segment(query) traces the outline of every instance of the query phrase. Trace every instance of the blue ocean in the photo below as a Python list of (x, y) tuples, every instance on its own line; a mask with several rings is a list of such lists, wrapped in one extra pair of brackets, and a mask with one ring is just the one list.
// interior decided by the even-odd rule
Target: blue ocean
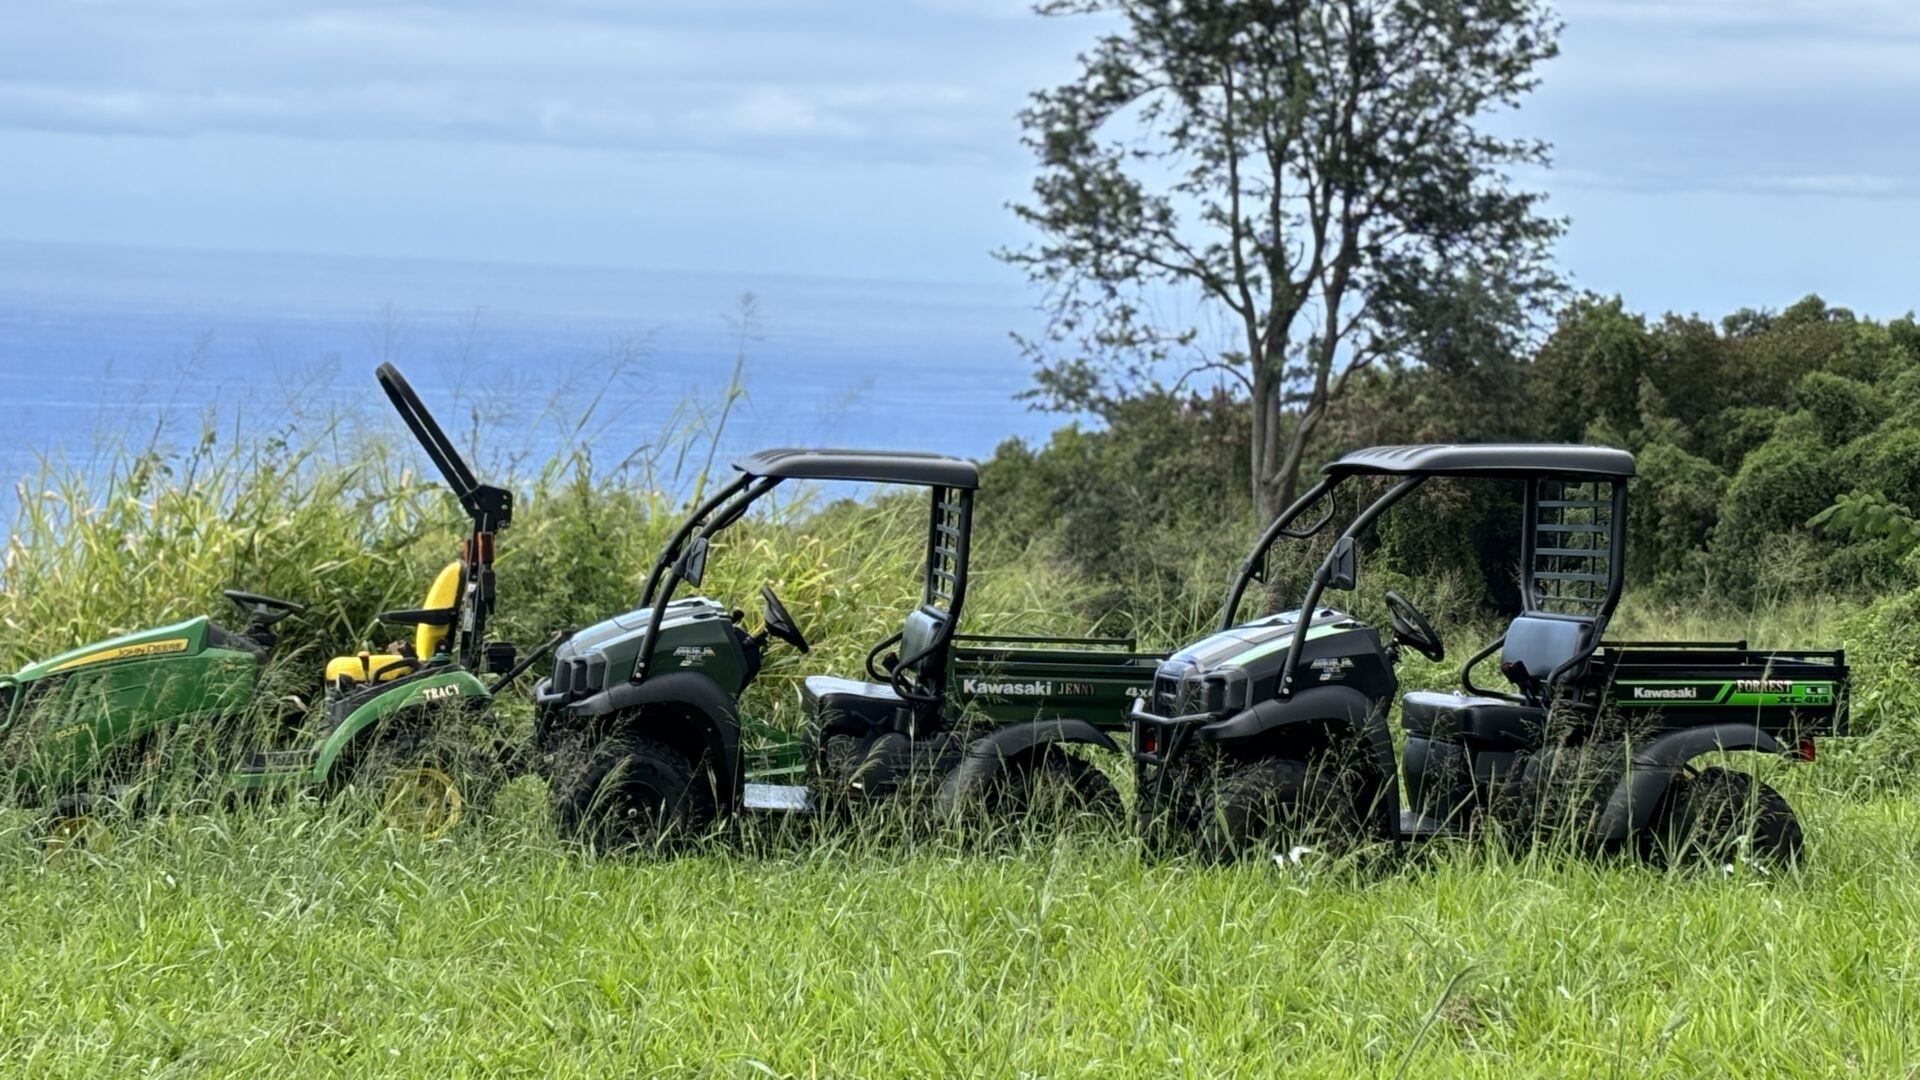
[[(211, 425), (281, 432), (330, 414), (385, 409), (370, 373), (383, 359), (397, 363), (429, 402), (452, 413), (449, 429), (489, 430), (516, 454), (536, 460), (565, 443), (584, 445), (599, 462), (618, 462), (660, 444), (669, 432), (713, 427), (740, 354), (745, 395), (734, 403), (720, 441), (723, 456), (770, 444), (920, 448), (983, 457), (1008, 436), (1037, 437), (1066, 421), (1015, 400), (1032, 378), (1009, 333), (1038, 325), (1032, 295), (1024, 286), (852, 280), (0, 243), (0, 406), (8, 418), (0, 463), (8, 488), (46, 453), (80, 464), (116, 443), (180, 445)], [(586, 426), (576, 421), (595, 402)]]

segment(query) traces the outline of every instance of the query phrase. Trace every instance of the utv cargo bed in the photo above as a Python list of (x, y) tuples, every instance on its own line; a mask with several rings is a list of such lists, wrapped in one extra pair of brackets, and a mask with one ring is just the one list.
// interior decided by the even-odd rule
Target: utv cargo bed
[(1079, 718), (1101, 728), (1126, 729), (1132, 701), (1148, 697), (1156, 670), (1167, 654), (1139, 652), (1134, 639), (969, 635), (957, 635), (949, 693), (955, 702), (1001, 723), (1056, 718)]
[(1605, 642), (1593, 656), (1593, 674), (1611, 708), (1654, 715), (1663, 729), (1727, 722), (1750, 723), (1766, 731), (1799, 739), (1820, 735), (1845, 735), (1848, 671), (1843, 650), (1751, 650), (1745, 642)]

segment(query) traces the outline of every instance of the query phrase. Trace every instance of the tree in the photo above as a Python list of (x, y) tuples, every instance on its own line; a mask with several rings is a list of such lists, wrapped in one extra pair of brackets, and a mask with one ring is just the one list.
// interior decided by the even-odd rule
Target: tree
[(1557, 52), (1558, 23), (1539, 0), (1042, 0), (1040, 15), (1105, 14), (1119, 23), (1082, 56), (1073, 81), (1035, 94), (1019, 118), (1040, 166), (1031, 201), (1012, 209), (1041, 235), (1033, 246), (998, 253), (1047, 291), (1048, 330), (1021, 343), (1038, 363), (1036, 397), (1057, 408), (1103, 413), (1126, 396), (1212, 373), (1244, 392), (1254, 405), (1249, 449), (1255, 510), (1264, 517), (1292, 500), (1311, 440), (1358, 370), (1413, 358), (1444, 367), (1517, 346), (1520, 333), (1557, 283), (1547, 257), (1563, 223), (1541, 216), (1540, 195), (1514, 190), (1505, 169), (1547, 164), (1546, 144), (1489, 133), (1481, 122), (1516, 105), (1536, 83), (1534, 68)]

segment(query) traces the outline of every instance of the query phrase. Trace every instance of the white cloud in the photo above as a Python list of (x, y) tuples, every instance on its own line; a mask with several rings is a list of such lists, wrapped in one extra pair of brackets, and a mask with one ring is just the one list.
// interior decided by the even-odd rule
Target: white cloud
[(1920, 175), (1905, 173), (1871, 173), (1811, 172), (1805, 173), (1713, 171), (1625, 167), (1611, 170), (1557, 169), (1551, 173), (1527, 176), (1528, 183), (1568, 190), (1616, 191), (1652, 195), (1698, 194), (1709, 193), (1848, 200), (1920, 200)]
[(1018, 156), (1010, 119), (1047, 56), (1070, 62), (1074, 47), (1057, 33), (1006, 34), (1007, 5), (986, 0), (897, 4), (876, 0), (854, 5), (713, 0), (638, 4), (569, 0), (539, 4), (419, 2), (401, 6), (344, 0), (318, 5), (279, 0), (153, 0), (0, 12), (0, 128), (161, 134), (262, 133), (325, 139), (356, 137), (582, 144), (645, 152), (810, 153), (916, 160)]

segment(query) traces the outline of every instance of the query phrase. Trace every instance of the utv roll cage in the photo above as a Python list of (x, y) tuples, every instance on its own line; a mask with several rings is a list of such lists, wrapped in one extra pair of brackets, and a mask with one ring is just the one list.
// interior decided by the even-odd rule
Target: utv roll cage
[[(451, 625), (455, 627), (455, 657), (470, 671), (506, 672), (497, 685), (503, 685), (539, 655), (515, 665), (510, 646), (487, 644), (485, 628), (496, 608), (495, 534), (508, 528), (512, 522), (513, 494), (504, 488), (480, 483), (414, 390), (393, 363), (382, 363), (375, 373), (381, 386), (470, 518), (471, 530), (462, 550), (462, 601), (456, 610), (385, 612), (381, 621), (404, 625)], [(423, 664), (430, 658), (418, 657), (416, 661)]]
[[(1352, 477), (1398, 477), (1397, 483), (1359, 509), (1312, 576), (1299, 607), (1304, 614), (1315, 611), (1327, 587), (1351, 588), (1355, 571), (1354, 543), (1386, 511), (1434, 477), (1526, 481), (1525, 527), (1520, 568), (1522, 615), (1578, 619), (1593, 625), (1589, 640), (1597, 644), (1622, 595), (1628, 482), (1636, 473), (1632, 454), (1613, 448), (1557, 444), (1385, 445), (1356, 451), (1323, 467), (1322, 478), (1273, 521), (1238, 569), (1226, 595), (1217, 629), (1228, 630), (1251, 582), (1266, 583), (1270, 550), (1282, 539), (1307, 541), (1326, 530), (1338, 511), (1338, 491)], [(1520, 701), (1518, 696), (1473, 685), (1472, 669), (1503, 646), (1504, 634), (1473, 655), (1461, 669), (1461, 686), (1470, 694)], [(1291, 695), (1306, 634), (1295, 634), (1290, 643), (1277, 694), (1283, 700)], [(1579, 655), (1548, 676), (1550, 686), (1587, 658)], [(1294, 525), (1304, 514), (1324, 503), (1325, 509), (1310, 525)]]
[[(700, 505), (681, 524), (654, 563), (640, 597), (640, 608), (650, 609), (648, 632), (635, 666), (634, 680), (644, 679), (650, 668), (666, 610), (682, 582), (701, 583), (709, 539), (736, 523), (757, 502), (787, 480), (855, 482), (926, 487), (930, 492), (927, 550), (920, 609), (930, 615), (937, 630), (913, 655), (900, 657), (891, 670), (894, 689), (907, 699), (924, 702), (935, 696), (906, 683), (901, 675), (946, 647), (952, 639), (966, 595), (974, 493), (980, 484), (976, 465), (962, 459), (931, 453), (865, 450), (782, 448), (759, 451), (732, 463), (739, 475)], [(897, 633), (873, 648), (868, 661), (901, 640), (904, 634)]]

